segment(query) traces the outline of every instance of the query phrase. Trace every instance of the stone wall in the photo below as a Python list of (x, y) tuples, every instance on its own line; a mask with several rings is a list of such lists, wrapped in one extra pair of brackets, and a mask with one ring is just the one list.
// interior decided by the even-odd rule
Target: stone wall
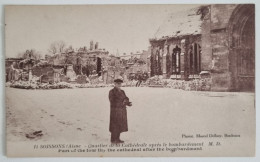
[[(201, 27), (201, 51), (202, 49), (201, 58), (201, 71), (210, 71), (212, 64), (212, 55), (211, 38), (210, 32), (211, 30), (211, 18), (210, 20), (211, 13), (209, 12), (208, 14), (209, 14), (208, 16), (204, 18)], [(210, 7), (210, 6), (208, 6), (208, 8), (210, 12)]]
[(230, 17), (233, 11), (237, 5), (235, 4), (214, 4), (216, 5), (211, 5), (211, 30), (215, 30), (219, 29), (226, 28), (229, 22)]
[(229, 35), (228, 26), (229, 20), (231, 15), (233, 11), (237, 5), (233, 4), (227, 5), (217, 4), (215, 5), (211, 5), (211, 16), (210, 33), (205, 33), (205, 37), (210, 37), (212, 56), (211, 71), (212, 75), (212, 85), (211, 90), (216, 91), (229, 91), (231, 86), (231, 74), (229, 70), (229, 54), (230, 50), (229, 48), (228, 33)]
[(43, 75), (47, 75), (48, 72), (53, 71), (53, 67), (51, 66), (34, 66), (32, 69), (32, 75), (34, 75), (38, 77)]

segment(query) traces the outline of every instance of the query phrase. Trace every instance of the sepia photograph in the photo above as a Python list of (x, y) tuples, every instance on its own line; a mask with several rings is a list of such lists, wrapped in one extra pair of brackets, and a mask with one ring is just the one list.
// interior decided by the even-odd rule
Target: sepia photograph
[(255, 4), (157, 4), (57, 5), (4, 5), (4, 25), (5, 78), (3, 78), (5, 87), (5, 136), (7, 157), (254, 157), (256, 144), (255, 72)]

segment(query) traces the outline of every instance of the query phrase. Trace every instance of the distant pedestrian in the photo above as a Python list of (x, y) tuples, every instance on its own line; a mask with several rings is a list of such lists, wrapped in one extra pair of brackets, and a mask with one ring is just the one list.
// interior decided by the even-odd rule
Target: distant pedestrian
[(142, 74), (138, 74), (137, 79), (136, 87), (139, 87), (141, 85), (143, 78), (142, 79)]
[(149, 77), (148, 73), (146, 72), (144, 72), (142, 78), (145, 83)]
[(17, 63), (13, 62), (10, 67), (8, 75), (8, 81), (12, 82), (15, 81), (15, 76), (16, 70), (15, 66), (16, 64)]

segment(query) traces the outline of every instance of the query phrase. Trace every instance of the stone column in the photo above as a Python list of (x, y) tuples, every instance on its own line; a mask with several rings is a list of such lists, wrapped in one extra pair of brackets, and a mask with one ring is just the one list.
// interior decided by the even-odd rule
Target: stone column
[(93, 45), (94, 45), (92, 40), (91, 42), (90, 40), (90, 50), (93, 50)]
[(167, 64), (166, 63), (167, 59), (166, 61), (167, 51), (167, 45), (165, 45), (162, 53), (162, 66), (163, 78), (166, 78), (167, 76), (167, 69), (166, 71), (167, 68)]
[(185, 48), (184, 55), (184, 79), (187, 80), (188, 80), (189, 75), (188, 72), (188, 65), (189, 65), (188, 61), (189, 47), (189, 40), (187, 39), (185, 39), (184, 43), (183, 41), (184, 45), (184, 50)]

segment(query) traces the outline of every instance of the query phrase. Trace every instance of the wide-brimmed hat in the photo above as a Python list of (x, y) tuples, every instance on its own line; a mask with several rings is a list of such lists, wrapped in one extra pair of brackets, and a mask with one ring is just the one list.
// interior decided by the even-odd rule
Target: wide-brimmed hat
[(117, 83), (123, 83), (123, 80), (121, 79), (115, 79), (114, 82)]

